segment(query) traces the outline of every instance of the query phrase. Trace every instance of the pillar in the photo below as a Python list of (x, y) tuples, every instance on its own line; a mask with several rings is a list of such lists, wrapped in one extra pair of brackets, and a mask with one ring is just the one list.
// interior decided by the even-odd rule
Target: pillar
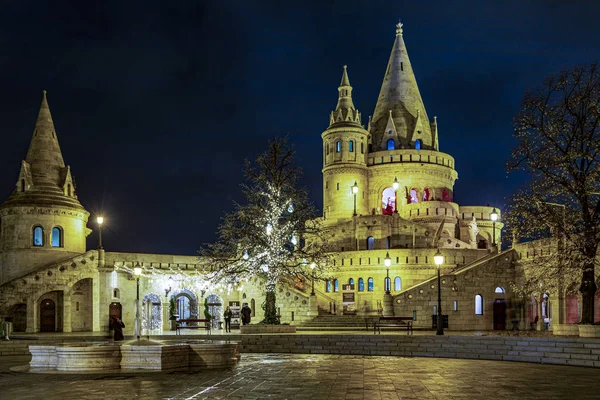
[(392, 316), (394, 315), (393, 304), (393, 296), (390, 294), (384, 294), (383, 305), (383, 316)]

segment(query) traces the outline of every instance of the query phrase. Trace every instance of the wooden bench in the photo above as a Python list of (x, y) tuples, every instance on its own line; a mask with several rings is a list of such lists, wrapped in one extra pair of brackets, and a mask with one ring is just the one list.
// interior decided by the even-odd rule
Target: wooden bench
[(413, 334), (413, 328), (412, 324), (413, 320), (413, 317), (386, 316), (380, 316), (374, 323), (374, 335), (378, 331), (380, 335), (381, 331), (381, 326), (398, 327), (407, 329), (407, 334)]
[[(206, 329), (208, 332), (208, 334), (211, 334), (211, 327), (210, 320), (206, 319), (181, 319), (176, 321), (176, 335), (179, 335), (181, 329)], [(188, 325), (192, 323), (198, 323), (198, 325)]]

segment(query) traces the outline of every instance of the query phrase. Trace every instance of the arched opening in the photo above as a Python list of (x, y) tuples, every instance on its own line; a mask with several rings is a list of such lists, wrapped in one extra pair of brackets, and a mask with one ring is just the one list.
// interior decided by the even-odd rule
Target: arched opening
[(478, 293), (475, 297), (475, 315), (483, 315), (483, 297), (479, 294)]
[(172, 294), (172, 297), (175, 301), (175, 312), (178, 316), (178, 319), (198, 319), (198, 301), (196, 295), (188, 289), (179, 289)]
[(354, 141), (350, 140), (349, 143), (349, 152), (354, 152)]
[(495, 299), (493, 306), (493, 330), (506, 330), (506, 304), (504, 299)]
[(63, 238), (62, 229), (59, 227), (54, 227), (51, 232), (52, 234), (52, 239), (51, 244), (52, 242), (52, 247), (63, 247)]
[(393, 139), (389, 139), (387, 142), (387, 150), (394, 150), (395, 148), (395, 141)]
[(396, 193), (392, 187), (387, 187), (389, 188), (384, 189), (382, 193), (382, 204), (381, 208), (382, 210), (382, 214), (387, 215), (392, 215), (396, 208)]
[(363, 292), (364, 290), (364, 280), (363, 278), (359, 278), (358, 283), (358, 290), (359, 292)]
[(368, 291), (373, 291), (374, 289), (374, 280), (371, 276), (369, 279), (368, 277)]
[(334, 282), (333, 289), (334, 287), (334, 292), (338, 292), (339, 290), (339, 283), (338, 279), (335, 279)]
[(578, 298), (577, 294), (571, 293), (573, 294), (567, 294), (565, 299), (566, 303), (566, 314), (565, 323), (578, 323), (580, 319), (579, 310), (579, 305)]
[(417, 189), (413, 188), (410, 191), (410, 203), (418, 203), (419, 199), (418, 197), (418, 193)]
[(112, 321), (113, 317), (115, 317), (119, 319), (122, 319), (122, 305), (118, 302), (112, 302), (109, 306), (109, 320), (108, 322), (109, 330), (113, 329), (112, 325)]
[(255, 301), (253, 297), (250, 302), (251, 313), (251, 317), (255, 317), (255, 308), (256, 310)]
[(337, 140), (335, 145), (336, 147), (336, 152), (339, 153), (341, 152), (341, 141)]
[(162, 302), (160, 296), (154, 293), (149, 293), (144, 296), (142, 303), (142, 329), (149, 333), (156, 333), (162, 329)]
[(350, 285), (354, 285), (354, 279), (353, 278), (349, 278), (349, 281), (348, 281)]
[(71, 294), (71, 331), (76, 332), (93, 331), (93, 305), (93, 295), (92, 291), (93, 285), (93, 281), (90, 277), (76, 282), (73, 286), (73, 290)]
[(326, 143), (326, 155), (330, 154), (329, 153), (329, 143)]
[(374, 238), (371, 236), (367, 238), (367, 250), (373, 250), (374, 248)]
[(214, 329), (219, 329), (222, 321), (223, 315), (223, 301), (221, 297), (215, 294), (212, 294), (207, 297), (208, 310), (212, 318), (211, 321), (211, 327)]
[(430, 192), (429, 188), (425, 188), (423, 192), (423, 201), (429, 201), (431, 198)]
[(421, 139), (417, 139), (415, 142), (415, 148), (416, 150), (420, 150), (422, 146), (422, 142)]
[(49, 299), (43, 299), (40, 304), (40, 332), (57, 332), (56, 319), (56, 304), (53, 300)]
[(505, 289), (503, 287), (499, 286), (495, 288), (495, 293), (498, 294), (503, 294), (505, 293)]
[(33, 245), (36, 246), (43, 246), (44, 244), (43, 236), (44, 236), (43, 232), (43, 228), (40, 226), (35, 226), (33, 229)]
[(402, 287), (401, 278), (399, 277), (395, 277), (394, 282), (394, 291), (401, 291)]
[(330, 293), (331, 291), (331, 281), (327, 280), (326, 282), (326, 286), (325, 289), (327, 293)]

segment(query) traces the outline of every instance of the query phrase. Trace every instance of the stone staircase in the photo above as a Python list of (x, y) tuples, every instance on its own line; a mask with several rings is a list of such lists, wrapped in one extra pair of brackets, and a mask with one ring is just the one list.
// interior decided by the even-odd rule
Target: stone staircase
[(297, 327), (300, 330), (365, 330), (365, 316), (349, 315), (340, 315), (320, 314), (310, 321), (303, 323)]

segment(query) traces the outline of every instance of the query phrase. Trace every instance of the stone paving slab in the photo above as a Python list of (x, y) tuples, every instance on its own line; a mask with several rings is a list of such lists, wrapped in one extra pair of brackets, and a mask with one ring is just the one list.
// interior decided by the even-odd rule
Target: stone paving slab
[(462, 399), (597, 399), (600, 391), (600, 380), (596, 369), (564, 366), (542, 365), (476, 360), (428, 359), (370, 356), (264, 354), (245, 354), (236, 369), (196, 373), (178, 372), (161, 374), (51, 375), (29, 374), (10, 372), (9, 367), (28, 363), (29, 358), (25, 356), (0, 357), (0, 398), (5, 399), (25, 400), (32, 399), (204, 399), (311, 399)]

